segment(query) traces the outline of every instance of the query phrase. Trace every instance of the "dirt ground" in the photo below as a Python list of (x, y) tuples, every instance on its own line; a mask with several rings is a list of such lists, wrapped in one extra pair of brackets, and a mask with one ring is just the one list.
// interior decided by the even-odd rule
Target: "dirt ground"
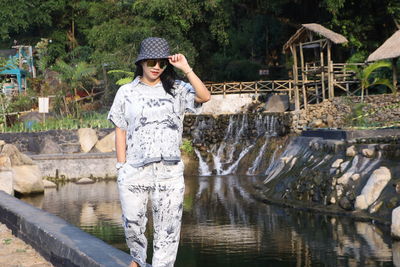
[(0, 223), (0, 266), (3, 267), (52, 267), (54, 266), (47, 261), (29, 245), (24, 242), (13, 235), (12, 236), (11, 230), (6, 227), (5, 225)]

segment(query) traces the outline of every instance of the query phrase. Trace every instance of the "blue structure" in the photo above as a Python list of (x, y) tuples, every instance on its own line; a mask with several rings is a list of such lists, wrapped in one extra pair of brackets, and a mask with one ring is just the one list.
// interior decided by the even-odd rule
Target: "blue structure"
[[(18, 86), (18, 92), (20, 93), (26, 89), (26, 80), (28, 73), (32, 72), (35, 78), (35, 71), (33, 63), (32, 48), (31, 46), (13, 46), (13, 48), (18, 50), (14, 56), (10, 56), (6, 66), (4, 70), (0, 72), (0, 75), (5, 76), (11, 76), (16, 78)], [(29, 72), (23, 69), (21, 68), (25, 64), (28, 66)], [(8, 89), (13, 89), (12, 87)], [(24, 51), (27, 50), (27, 54), (26, 51)]]
[(18, 84), (18, 91), (21, 93), (25, 88), (26, 82), (26, 78), (28, 73), (24, 70), (17, 68), (13, 68), (15, 69), (7, 69), (0, 72), (0, 75), (12, 75), (16, 77)]

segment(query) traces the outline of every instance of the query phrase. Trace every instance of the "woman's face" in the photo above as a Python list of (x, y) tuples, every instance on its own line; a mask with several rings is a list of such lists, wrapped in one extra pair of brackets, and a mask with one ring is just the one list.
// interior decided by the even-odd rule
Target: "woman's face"
[(151, 82), (157, 81), (159, 80), (161, 75), (165, 69), (168, 63), (168, 59), (150, 59), (146, 60), (141, 63), (143, 70), (143, 78)]

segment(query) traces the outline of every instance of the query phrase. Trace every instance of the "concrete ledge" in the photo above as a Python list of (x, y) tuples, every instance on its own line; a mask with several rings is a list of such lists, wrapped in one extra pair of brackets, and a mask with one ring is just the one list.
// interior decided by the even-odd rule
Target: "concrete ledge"
[(0, 221), (12, 230), (13, 234), (25, 241), (38, 251), (41, 255), (55, 266), (70, 267), (76, 267), (80, 266), (85, 267), (108, 267), (128, 266), (131, 260), (130, 255), (111, 246), (96, 237), (92, 236), (58, 217), (23, 202), (1, 191), (0, 192)]

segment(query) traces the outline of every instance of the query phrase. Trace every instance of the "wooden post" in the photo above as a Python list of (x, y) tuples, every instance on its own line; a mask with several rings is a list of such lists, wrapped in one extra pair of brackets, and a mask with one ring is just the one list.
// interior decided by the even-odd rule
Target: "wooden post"
[(328, 39), (327, 42), (328, 45), (327, 48), (327, 52), (328, 70), (328, 83), (329, 99), (332, 99), (334, 96), (333, 79), (333, 67), (331, 59), (331, 43)]
[(305, 83), (307, 79), (306, 74), (305, 76), (304, 62), (304, 58), (302, 44), (301, 42), (299, 45), (300, 52), (301, 68), (302, 83), (303, 101), (304, 109), (307, 110), (307, 94), (306, 90)]
[(225, 98), (226, 92), (226, 84), (224, 81), (223, 88), (223, 98)]
[(298, 81), (297, 56), (297, 54), (295, 46), (292, 44), (290, 47), (293, 57), (293, 70), (294, 88), (295, 107), (296, 112), (300, 110), (300, 103), (299, 94)]
[(288, 82), (289, 92), (289, 99), (292, 100), (292, 81), (289, 80)]
[(321, 81), (322, 99), (324, 100), (326, 98), (325, 93), (325, 71), (324, 60), (324, 56), (322, 42), (320, 42), (320, 57), (321, 77)]
[(397, 62), (398, 58), (394, 58), (392, 59), (392, 63), (393, 67), (392, 65), (393, 77), (393, 85), (396, 93), (397, 89)]

